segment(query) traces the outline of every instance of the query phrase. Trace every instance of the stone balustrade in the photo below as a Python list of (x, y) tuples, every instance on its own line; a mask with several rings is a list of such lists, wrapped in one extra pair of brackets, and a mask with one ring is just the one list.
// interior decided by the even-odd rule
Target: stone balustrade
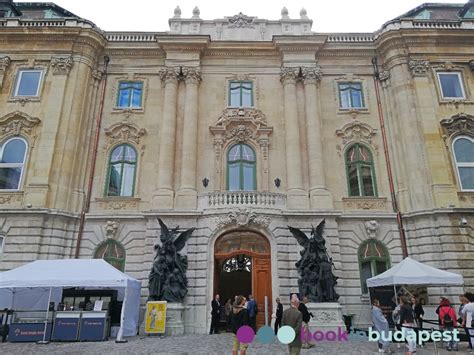
[(198, 209), (217, 208), (223, 208), (243, 206), (249, 206), (265, 208), (280, 209), (286, 209), (286, 194), (252, 191), (222, 191), (220, 192), (215, 192), (202, 194), (198, 196)]

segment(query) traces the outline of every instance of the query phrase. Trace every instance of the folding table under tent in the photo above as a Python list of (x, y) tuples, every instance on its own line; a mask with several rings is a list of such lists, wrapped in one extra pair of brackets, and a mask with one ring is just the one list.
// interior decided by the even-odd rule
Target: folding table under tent
[(4, 308), (30, 310), (47, 309), (50, 301), (57, 303), (61, 301), (63, 288), (76, 287), (81, 287), (85, 289), (104, 289), (117, 290), (120, 299), (123, 294), (123, 301), (121, 313), (121, 320), (118, 339), (122, 336), (132, 336), (137, 335), (140, 299), (141, 282), (123, 273), (102, 259), (63, 259), (59, 260), (38, 260), (8, 271), (0, 273), (0, 309)]

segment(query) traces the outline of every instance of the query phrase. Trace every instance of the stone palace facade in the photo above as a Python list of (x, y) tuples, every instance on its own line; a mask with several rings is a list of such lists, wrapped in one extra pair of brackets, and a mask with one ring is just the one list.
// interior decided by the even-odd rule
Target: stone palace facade
[[(37, 259), (75, 258), (103, 258), (142, 282), (142, 301), (148, 297), (147, 280), (160, 232), (157, 216), (170, 227), (197, 228), (183, 251), (189, 260), (185, 320), (186, 332), (207, 333), (210, 322), (210, 300), (215, 292), (229, 298), (236, 293), (254, 293), (260, 306), (279, 295), (287, 305), (289, 292), (297, 292), (297, 262), (300, 249), (286, 225), (308, 231), (325, 218), (325, 235), (338, 279), (337, 291), (345, 313), (353, 314), (356, 325), (370, 324), (366, 279), (401, 261), (404, 253), (420, 261), (464, 276), (466, 289), (474, 289), (474, 4), (426, 4), (386, 23), (375, 33), (320, 33), (312, 31), (312, 22), (304, 9), (293, 19), (284, 7), (279, 20), (266, 20), (241, 14), (214, 20), (203, 20), (197, 7), (188, 19), (177, 7), (167, 32), (108, 32), (54, 4), (0, 2), (0, 271), (4, 271)], [(430, 301), (447, 292), (455, 295), (460, 289), (429, 288)]]

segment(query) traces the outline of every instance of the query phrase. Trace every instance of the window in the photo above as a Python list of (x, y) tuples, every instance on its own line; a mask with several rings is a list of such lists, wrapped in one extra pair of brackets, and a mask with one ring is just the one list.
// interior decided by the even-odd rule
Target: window
[(94, 255), (94, 259), (103, 259), (110, 264), (119, 270), (124, 271), (125, 262), (126, 254), (124, 247), (117, 241), (113, 239), (109, 239), (98, 245)]
[(142, 104), (143, 82), (119, 82), (119, 90), (117, 103), (117, 107), (122, 108), (141, 108)]
[(464, 191), (474, 191), (474, 139), (466, 136), (462, 136), (457, 138), (453, 141), (453, 148), (456, 167), (458, 177), (461, 190)]
[(255, 154), (252, 148), (245, 144), (236, 144), (228, 151), (228, 162), (227, 166), (228, 180), (228, 191), (236, 191), (243, 190), (248, 191), (256, 189), (256, 163)]
[(253, 107), (253, 82), (249, 81), (231, 81), (229, 84), (229, 106), (234, 107)]
[(107, 191), (105, 196), (118, 196), (129, 197), (133, 196), (136, 171), (137, 157), (136, 150), (131, 146), (127, 144), (123, 144), (114, 148), (110, 156), (108, 172)]
[(3, 235), (0, 235), (0, 254), (4, 253), (3, 252), (4, 242), (5, 239)]
[(21, 138), (13, 138), (8, 140), (1, 146), (0, 151), (0, 190), (19, 190), (23, 173), (27, 148), (27, 144), (25, 140)]
[(460, 98), (465, 98), (465, 94), (463, 89), (461, 73), (457, 72), (438, 72), (437, 74), (438, 76), (443, 99)]
[(348, 149), (346, 153), (346, 167), (348, 183), (349, 196), (377, 196), (375, 175), (372, 156), (369, 150), (364, 146), (360, 144), (355, 144)]
[(339, 90), (340, 108), (344, 109), (353, 108), (365, 108), (362, 90), (362, 83), (357, 83), (351, 82), (353, 83), (339, 83), (338, 86)]
[(358, 251), (358, 255), (360, 271), (361, 285), (362, 293), (367, 295), (368, 291), (366, 280), (384, 272), (389, 268), (389, 255), (387, 250), (382, 243), (374, 239), (369, 239), (361, 244)]
[(43, 73), (41, 70), (19, 70), (18, 73), (14, 92), (14, 96), (39, 96), (39, 88)]

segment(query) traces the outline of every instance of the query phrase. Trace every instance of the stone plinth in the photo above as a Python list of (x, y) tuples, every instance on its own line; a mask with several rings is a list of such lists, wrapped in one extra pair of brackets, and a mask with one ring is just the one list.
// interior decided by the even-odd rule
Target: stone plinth
[(184, 335), (184, 321), (183, 323), (184, 316), (184, 312), (185, 308), (182, 303), (167, 303), (166, 316), (165, 336), (177, 336)]
[(311, 332), (315, 332), (316, 330), (327, 331), (337, 331), (340, 326), (344, 330), (346, 329), (345, 324), (343, 320), (342, 313), (342, 307), (339, 303), (333, 302), (329, 302), (327, 303), (308, 303), (307, 305), (308, 311), (314, 314), (309, 323), (309, 327)]

